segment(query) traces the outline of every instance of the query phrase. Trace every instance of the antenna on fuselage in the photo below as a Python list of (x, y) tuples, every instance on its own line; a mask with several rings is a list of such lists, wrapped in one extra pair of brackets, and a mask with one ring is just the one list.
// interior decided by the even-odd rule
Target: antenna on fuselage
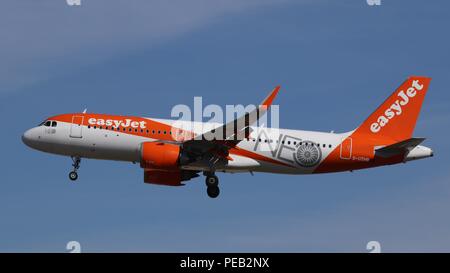
[(87, 108), (85, 108), (83, 112), (83, 114), (86, 114), (87, 110)]

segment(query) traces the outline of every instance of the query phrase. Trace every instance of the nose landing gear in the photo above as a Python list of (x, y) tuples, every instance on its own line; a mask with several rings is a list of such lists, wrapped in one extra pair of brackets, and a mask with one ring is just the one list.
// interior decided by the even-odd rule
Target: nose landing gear
[(217, 176), (213, 173), (205, 173), (206, 178), (205, 183), (207, 187), (207, 193), (210, 198), (216, 198), (219, 196), (220, 192), (220, 190), (218, 186), (219, 182), (219, 180)]
[(69, 179), (72, 181), (76, 181), (78, 179), (78, 175), (77, 172), (80, 166), (81, 158), (77, 157), (71, 157), (73, 162), (72, 167), (73, 165), (73, 171), (69, 173)]

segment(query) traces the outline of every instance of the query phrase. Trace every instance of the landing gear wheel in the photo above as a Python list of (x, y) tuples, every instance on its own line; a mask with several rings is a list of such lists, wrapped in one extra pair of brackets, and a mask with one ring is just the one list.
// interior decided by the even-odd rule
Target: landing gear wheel
[(82, 158), (73, 156), (74, 157), (71, 157), (73, 162), (72, 167), (73, 165), (73, 171), (69, 173), (69, 179), (72, 181), (74, 181), (78, 179), (78, 177), (77, 170), (78, 170), (80, 166), (81, 159)]
[(208, 187), (207, 188), (207, 193), (210, 198), (217, 198), (219, 195), (220, 194), (220, 190), (218, 186), (210, 186)]
[(211, 187), (218, 187), (219, 181), (218, 177), (215, 175), (208, 175), (205, 180), (205, 182), (206, 186)]
[(77, 172), (72, 171), (72, 172), (69, 173), (69, 176), (70, 180), (75, 181), (78, 179), (78, 175)]

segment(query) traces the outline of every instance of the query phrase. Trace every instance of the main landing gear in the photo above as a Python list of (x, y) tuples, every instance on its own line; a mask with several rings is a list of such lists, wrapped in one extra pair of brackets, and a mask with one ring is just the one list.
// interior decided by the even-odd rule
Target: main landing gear
[(218, 187), (219, 181), (219, 180), (217, 176), (213, 173), (207, 173), (205, 172), (204, 174), (206, 177), (205, 183), (207, 187), (207, 193), (210, 198), (216, 198), (219, 196), (220, 192), (219, 185)]
[(73, 162), (72, 167), (73, 165), (73, 171), (69, 173), (69, 179), (73, 181), (77, 180), (78, 179), (78, 175), (77, 172), (80, 166), (81, 158), (77, 157), (71, 157)]

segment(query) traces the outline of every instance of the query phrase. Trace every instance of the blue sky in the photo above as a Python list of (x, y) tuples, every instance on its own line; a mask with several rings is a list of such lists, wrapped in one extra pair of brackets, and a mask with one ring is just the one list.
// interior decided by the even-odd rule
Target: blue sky
[[(366, 252), (367, 241), (378, 240), (385, 252), (450, 251), (450, 220), (447, 215), (450, 204), (450, 146), (448, 140), (450, 117), (448, 82), (450, 75), (450, 39), (447, 34), (450, 23), (448, 1), (383, 1), (381, 6), (371, 7), (363, 0), (321, 1), (277, 1), (273, 0), (221, 1), (194, 0), (188, 1), (82, 1), (82, 7), (68, 7), (64, 1), (20, 1), (6, 0), (0, 11), (0, 109), (4, 125), (1, 136), (0, 223), (0, 251), (64, 252), (67, 241), (80, 241), (83, 251), (204, 252), (214, 251), (333, 252)], [(425, 144), (435, 150), (434, 158), (389, 167), (345, 173), (305, 176), (262, 174), (221, 174), (221, 195), (216, 201), (207, 198), (203, 178), (191, 181), (183, 188), (160, 187), (144, 184), (140, 166), (125, 163), (83, 160), (77, 183), (68, 182), (71, 159), (30, 150), (21, 141), (22, 132), (52, 115), (88, 109), (93, 112), (169, 118), (172, 106), (180, 103), (192, 105), (194, 96), (202, 96), (205, 104), (258, 104), (275, 85), (283, 87), (276, 101), (280, 106), (281, 126), (286, 128), (327, 131), (346, 131), (355, 128), (409, 75), (425, 75), (433, 78), (415, 133), (418, 137), (427, 137)]]

